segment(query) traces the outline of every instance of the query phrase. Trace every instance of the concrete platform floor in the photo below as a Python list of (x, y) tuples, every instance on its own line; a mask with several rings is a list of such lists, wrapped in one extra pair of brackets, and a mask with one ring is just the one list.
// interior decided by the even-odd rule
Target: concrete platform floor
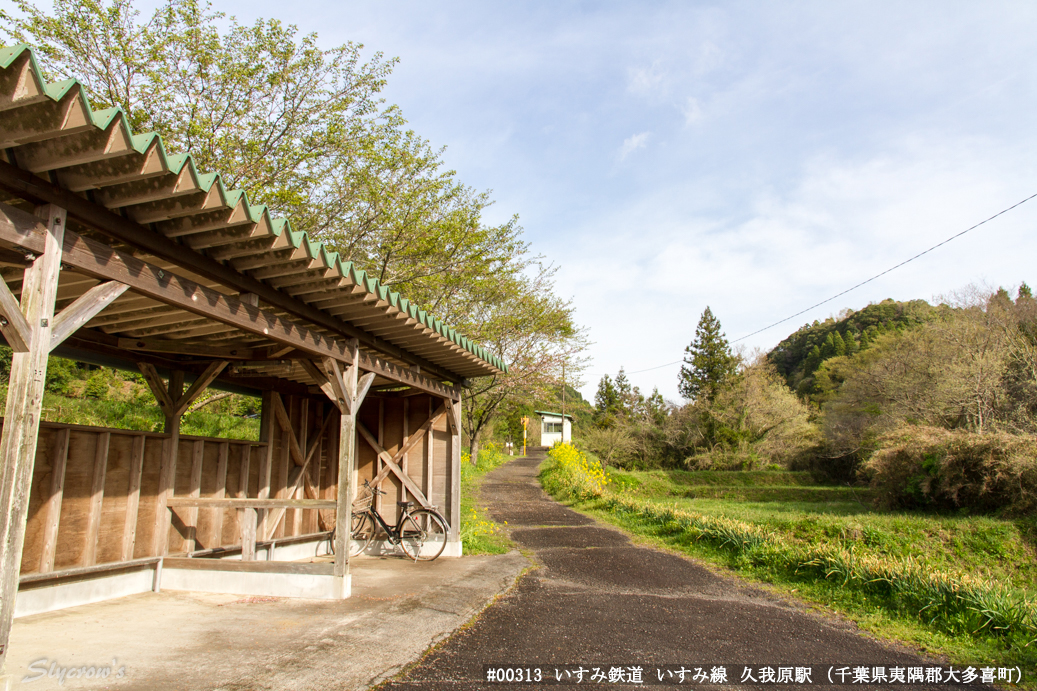
[[(174, 689), (195, 690), (364, 689), (398, 672), (470, 619), (513, 583), (529, 561), (516, 551), (505, 555), (466, 557), (418, 564), (398, 557), (367, 557), (353, 560), (352, 597), (341, 601), (260, 598), (170, 591), (144, 594), (16, 619), (12, 632), (6, 670), (8, 689)], [(50, 670), (53, 663), (56, 674), (61, 667), (111, 667), (111, 674), (106, 679), (39, 677), (39, 670)]]

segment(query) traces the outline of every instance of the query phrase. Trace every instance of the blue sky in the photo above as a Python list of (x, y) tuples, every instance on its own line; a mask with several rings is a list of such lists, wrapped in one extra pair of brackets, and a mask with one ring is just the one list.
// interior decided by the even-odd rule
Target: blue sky
[[(704, 307), (709, 304), (732, 341), (843, 290), (1037, 192), (1037, 97), (1033, 37), (1037, 35), (1037, 3), (876, 2), (432, 2), (215, 2), (214, 6), (245, 21), (273, 16), (317, 33), (326, 47), (352, 40), (401, 59), (385, 93), (423, 137), (447, 148), (445, 160), (468, 186), (493, 190), (492, 222), (518, 214), (534, 249), (559, 267), (557, 284), (593, 340), (583, 391), (590, 398), (602, 373), (635, 372), (679, 360)], [(1037, 286), (1036, 200), (897, 271), (797, 319), (741, 342), (767, 350), (803, 323), (883, 299), (929, 299), (973, 283), (1011, 287), (1026, 279)], [(677, 364), (630, 375), (633, 383), (676, 400)]]

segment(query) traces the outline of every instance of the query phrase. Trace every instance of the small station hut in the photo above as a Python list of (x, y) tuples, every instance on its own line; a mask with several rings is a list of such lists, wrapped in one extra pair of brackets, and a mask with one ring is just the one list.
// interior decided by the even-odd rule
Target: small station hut
[(535, 411), (535, 413), (541, 417), (541, 444), (544, 446), (551, 446), (557, 443), (566, 443), (571, 441), (573, 416), (556, 412), (544, 411)]
[[(351, 503), (358, 483), (366, 479), (386, 491), (380, 510), (394, 523), (397, 499), (438, 508), (448, 521), (447, 554), (459, 556), (460, 410), (466, 379), (506, 371), (504, 362), (246, 198), (244, 192), (225, 189), (219, 175), (197, 170), (190, 155), (168, 155), (157, 134), (134, 134), (121, 110), (94, 111), (78, 81), (45, 84), (29, 46), (0, 49), (0, 333), (14, 352), (0, 442), (0, 665), (14, 616), (160, 588), (333, 599), (349, 597)], [(165, 416), (164, 432), (142, 432), (40, 422), (48, 354), (142, 373)], [(213, 386), (263, 397), (259, 441), (181, 436), (180, 419), (200, 393)], [(326, 551), (334, 530), (334, 562), (295, 562)]]

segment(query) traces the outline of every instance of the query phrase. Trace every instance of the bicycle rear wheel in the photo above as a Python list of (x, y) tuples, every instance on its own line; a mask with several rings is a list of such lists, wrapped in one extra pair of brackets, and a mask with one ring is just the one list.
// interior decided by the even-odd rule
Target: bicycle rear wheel
[(445, 548), (448, 533), (446, 523), (436, 512), (426, 509), (419, 509), (406, 514), (403, 518), (399, 529), (400, 541), (400, 546), (407, 555), (416, 561), (432, 561), (441, 555)]
[(372, 540), (374, 535), (374, 524), (370, 516), (366, 513), (352, 514), (352, 527), (349, 551), (349, 557), (357, 556), (365, 550)]

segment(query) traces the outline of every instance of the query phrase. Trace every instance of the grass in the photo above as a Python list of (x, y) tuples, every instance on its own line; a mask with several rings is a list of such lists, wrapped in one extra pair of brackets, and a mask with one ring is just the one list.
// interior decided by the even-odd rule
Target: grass
[[(1032, 519), (1016, 521), (980, 516), (949, 516), (881, 512), (859, 501), (847, 501), (834, 491), (822, 502), (801, 494), (826, 490), (795, 474), (720, 472), (683, 473), (607, 471), (572, 448), (553, 453), (540, 474), (546, 490), (582, 509), (660, 544), (718, 564), (844, 614), (872, 633), (908, 642), (959, 664), (1020, 665), (1032, 681), (1037, 663), (1037, 580)], [(745, 490), (759, 480), (761, 489), (783, 488), (778, 499), (770, 501), (687, 497), (688, 487)]]
[(510, 551), (511, 544), (502, 527), (487, 517), (487, 508), (480, 505), (478, 501), (479, 490), (483, 479), (487, 473), (513, 458), (503, 453), (500, 447), (494, 444), (486, 444), (479, 450), (477, 462), (473, 464), (470, 455), (466, 452), (462, 454), (461, 465), (461, 520), (460, 531), (463, 553), (467, 555), (484, 554), (501, 554)]
[(677, 499), (731, 499), (741, 501), (825, 503), (851, 503), (862, 504), (871, 500), (873, 495), (869, 489), (818, 485), (807, 472), (751, 471), (701, 471), (659, 470), (636, 472), (626, 472), (615, 470), (611, 475), (613, 482), (630, 496), (649, 498), (671, 497)]
[[(164, 425), (164, 415), (154, 403), (134, 401), (104, 400), (67, 397), (45, 392), (42, 415), (44, 421), (140, 431), (162, 432)], [(223, 413), (212, 413), (201, 410), (183, 415), (181, 423), (181, 434), (188, 435), (257, 441), (259, 437), (259, 418), (249, 418)]]

